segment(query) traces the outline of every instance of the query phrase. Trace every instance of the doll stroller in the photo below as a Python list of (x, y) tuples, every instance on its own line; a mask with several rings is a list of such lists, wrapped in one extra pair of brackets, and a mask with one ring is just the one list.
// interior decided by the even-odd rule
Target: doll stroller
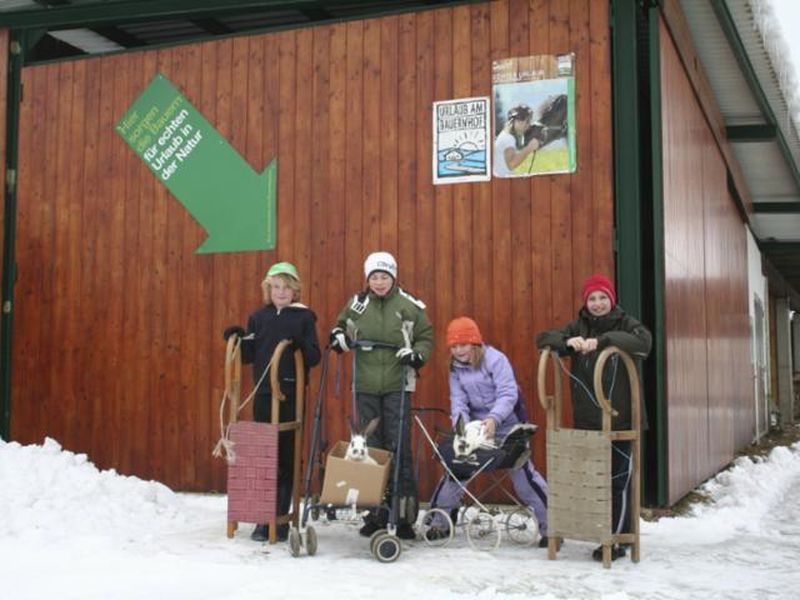
[[(406, 419), (401, 419), (398, 425), (398, 440), (395, 458), (390, 452), (370, 447), (370, 455), (377, 461), (377, 465), (345, 461), (343, 457), (347, 444), (341, 441), (328, 452), (320, 496), (312, 496), (312, 482), (315, 464), (322, 471), (322, 461), (316, 460), (321, 444), (322, 411), (329, 349), (326, 349), (312, 427), (311, 447), (304, 480), (304, 500), (299, 530), (305, 533), (307, 555), (315, 555), (317, 548), (317, 538), (314, 527), (307, 522), (324, 516), (330, 521), (343, 521), (336, 515), (346, 510), (349, 516), (345, 521), (352, 522), (359, 520), (363, 510), (382, 511), (387, 515), (387, 526), (375, 532), (370, 538), (370, 552), (377, 561), (384, 563), (395, 562), (402, 552), (402, 545), (396, 534), (399, 515), (399, 486), (401, 461), (396, 458), (408, 451), (403, 445)], [(379, 348), (396, 351), (400, 348), (393, 344), (363, 340), (353, 341), (353, 409), (355, 413), (356, 367), (359, 352)], [(408, 400), (406, 392), (402, 390), (400, 398), (400, 415), (406, 415), (405, 404)], [(384, 494), (389, 476), (392, 476), (392, 493), (387, 499)], [(293, 556), (300, 556), (300, 543), (290, 548)], [(296, 539), (302, 539), (299, 533)]]
[[(415, 414), (414, 419), (448, 477), (457, 484), (464, 493), (465, 499), (460, 507), (447, 511), (441, 508), (431, 508), (423, 516), (420, 529), (424, 540), (429, 546), (445, 546), (452, 541), (456, 527), (464, 529), (470, 546), (477, 550), (492, 551), (500, 546), (503, 529), (510, 540), (518, 545), (532, 545), (539, 539), (538, 522), (530, 509), (521, 503), (504, 485), (513, 471), (522, 467), (531, 457), (530, 440), (539, 427), (528, 422), (524, 410), (524, 402), (520, 394), (516, 410), (521, 422), (515, 425), (494, 448), (476, 451), (473, 455), (460, 459), (453, 455), (452, 445), (454, 433), (446, 433), (437, 444), (420, 417)], [(490, 506), (483, 500), (496, 489), (512, 502), (512, 510), (503, 511), (496, 505)], [(479, 493), (474, 493), (469, 489), (472, 483), (484, 474), (491, 478), (490, 485)], [(428, 536), (433, 526), (448, 533), (442, 537)]]

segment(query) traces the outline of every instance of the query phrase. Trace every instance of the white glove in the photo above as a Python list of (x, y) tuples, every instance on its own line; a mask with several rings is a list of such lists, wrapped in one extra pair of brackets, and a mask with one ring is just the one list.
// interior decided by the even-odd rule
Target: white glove
[(420, 353), (415, 351), (411, 348), (407, 347), (403, 347), (396, 352), (396, 357), (400, 359), (401, 364), (417, 369), (418, 369), (423, 365), (424, 361)]
[(396, 353), (396, 357), (400, 359), (402, 363), (403, 358), (413, 354), (413, 349), (408, 347), (404, 347), (399, 349)]
[(350, 348), (347, 337), (343, 330), (340, 328), (336, 328), (331, 332), (330, 341), (331, 346), (336, 352), (340, 353), (345, 352), (349, 352)]

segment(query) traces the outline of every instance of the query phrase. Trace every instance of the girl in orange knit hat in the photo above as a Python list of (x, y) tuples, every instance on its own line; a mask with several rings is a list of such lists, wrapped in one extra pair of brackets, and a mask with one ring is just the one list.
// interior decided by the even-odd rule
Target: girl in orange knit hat
[[(469, 317), (460, 317), (450, 322), (447, 329), (447, 342), (450, 352), (449, 379), (451, 420), (454, 426), (460, 418), (464, 423), (477, 420), (481, 421), (487, 438), (503, 439), (510, 430), (524, 419), (524, 409), (521, 404), (520, 391), (508, 358), (500, 351), (484, 342), (477, 324)], [(529, 459), (525, 464), (511, 472), (510, 477), (517, 496), (535, 514), (541, 535), (540, 546), (547, 547), (547, 484)], [(446, 475), (439, 482), (431, 500), (431, 506), (448, 511), (458, 507), (464, 492), (463, 487)], [(478, 457), (476, 462), (465, 472), (463, 465), (455, 468), (453, 447), (451, 443), (440, 446), (440, 454), (457, 477), (467, 479), (484, 464), (495, 457), (490, 454)], [(430, 540), (449, 536), (445, 523), (434, 521), (425, 534)]]
[[(599, 352), (609, 345), (616, 346), (635, 358), (643, 359), (648, 356), (652, 343), (651, 334), (645, 326), (618, 306), (615, 287), (605, 275), (594, 274), (585, 281), (582, 291), (583, 304), (576, 319), (561, 328), (540, 333), (535, 340), (539, 349), (550, 348), (558, 353), (572, 355), (571, 385), (574, 425), (576, 429), (602, 430), (602, 412), (592, 393), (594, 371)], [(613, 442), (612, 463), (612, 532), (619, 533), (630, 531), (628, 508), (632, 468), (631, 445), (629, 441)], [(603, 380), (613, 407), (619, 413), (612, 421), (613, 429), (631, 429), (631, 393), (627, 377), (616, 375), (616, 360), (607, 365)], [(612, 561), (627, 554), (624, 546), (615, 546), (612, 550)], [(593, 551), (593, 559), (602, 561), (602, 546)]]

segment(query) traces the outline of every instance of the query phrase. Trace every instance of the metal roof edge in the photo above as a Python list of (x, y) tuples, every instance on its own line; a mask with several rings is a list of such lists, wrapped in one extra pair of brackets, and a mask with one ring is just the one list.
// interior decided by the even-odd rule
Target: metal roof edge
[[(121, 0), (117, 2), (110, 2), (52, 6), (47, 8), (0, 11), (0, 27), (6, 27), (13, 30), (42, 28), (51, 29), (77, 28), (109, 23), (120, 24), (149, 20), (153, 21), (173, 19), (180, 17), (252, 12), (283, 8), (297, 10), (319, 8), (322, 3), (325, 9), (355, 5), (354, 0), (261, 0), (227, 0), (223, 3), (218, 0)], [(377, 3), (373, 9), (365, 12), (365, 16), (385, 14), (394, 10), (406, 12), (434, 9), (454, 5), (477, 2), (479, 0), (445, 0), (435, 3), (420, 0), (416, 5), (396, 4), (389, 2)]]
[[(712, 0), (712, 7), (734, 55), (742, 70), (746, 80), (757, 100), (759, 105), (765, 113), (765, 118), (769, 124), (776, 126), (776, 140), (782, 156), (786, 160), (796, 184), (800, 189), (800, 169), (798, 161), (787, 142), (787, 135), (791, 137), (795, 145), (800, 145), (800, 138), (791, 123), (787, 132), (787, 119), (780, 119), (776, 117), (776, 110), (770, 97), (777, 95), (788, 106), (788, 102), (783, 91), (777, 81), (769, 82), (773, 87), (768, 95), (764, 87), (763, 79), (753, 65), (750, 57), (754, 49), (749, 47), (741, 37), (737, 26), (729, 7), (729, 0)], [(759, 42), (759, 48), (755, 49), (763, 51), (768, 61), (772, 67), (772, 60), (763, 43)]]
[[(485, 2), (487, 0), (442, 0), (437, 3), (430, 3), (422, 0), (417, 3), (404, 4), (380, 3), (367, 12), (297, 23), (283, 23), (276, 25), (263, 25), (249, 29), (244, 29), (223, 34), (203, 33), (169, 41), (111, 50), (96, 53), (80, 54), (36, 61), (33, 66), (81, 60), (111, 57), (134, 52), (144, 52), (187, 45), (218, 41), (241, 37), (267, 34), (299, 29), (335, 25), (352, 21), (401, 15), (413, 12), (423, 12)], [(249, 6), (256, 4), (251, 0), (235, 1), (221, 9), (209, 12), (202, 5), (219, 4), (219, 0), (167, 0), (166, 4), (174, 5), (186, 3), (198, 11), (167, 14), (165, 6), (159, 16), (153, 13), (136, 13), (136, 16), (123, 16), (113, 20), (100, 20), (100, 24), (117, 24), (127, 22), (140, 22), (149, 18), (155, 20), (194, 17), (201, 13), (214, 16), (224, 13), (237, 13), (236, 5)], [(320, 3), (315, 0), (277, 0), (265, 2), (258, 2), (260, 8), (273, 7), (299, 8)], [(41, 27), (30, 25), (10, 27), (11, 31), (28, 32), (42, 32), (46, 30)], [(352, 5), (352, 0), (325, 0), (327, 8), (333, 5)], [(56, 31), (67, 21), (56, 18), (50, 26)], [(138, 0), (125, 0), (112, 5), (139, 5)], [(0, 28), (3, 28), (2, 19), (4, 13), (0, 11)], [(98, 23), (84, 23), (85, 26)], [(25, 11), (30, 13), (43, 11)], [(73, 4), (70, 9), (76, 8)]]

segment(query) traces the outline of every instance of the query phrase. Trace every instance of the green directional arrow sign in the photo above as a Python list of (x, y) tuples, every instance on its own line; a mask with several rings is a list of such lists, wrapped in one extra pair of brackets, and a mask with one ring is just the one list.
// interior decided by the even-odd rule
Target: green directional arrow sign
[(246, 162), (169, 80), (158, 73), (116, 125), (116, 130), (143, 160), (155, 175), (193, 216), (208, 233), (208, 239), (194, 252), (205, 253), (267, 250), (275, 248), (276, 226), (276, 184), (277, 166), (275, 158), (260, 175)]

